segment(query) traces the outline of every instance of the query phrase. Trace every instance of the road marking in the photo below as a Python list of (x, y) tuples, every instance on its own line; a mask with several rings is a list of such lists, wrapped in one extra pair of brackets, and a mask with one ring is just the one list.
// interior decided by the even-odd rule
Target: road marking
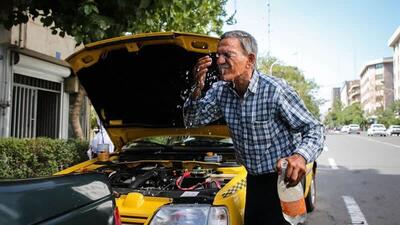
[(398, 145), (393, 144), (381, 141), (376, 140), (369, 138), (367, 138), (359, 136), (353, 136), (361, 139), (363, 139), (368, 140), (372, 142), (375, 142), (387, 145), (398, 148), (400, 148), (400, 146)]
[(327, 146), (325, 145), (324, 144), (323, 150), (326, 152), (330, 151), (329, 150)]
[(331, 167), (331, 169), (336, 169), (334, 170), (339, 169), (337, 166), (337, 165), (334, 159), (333, 158), (329, 158), (328, 160)]
[(346, 207), (351, 218), (351, 224), (359, 224), (368, 225), (367, 221), (366, 221), (365, 217), (361, 211), (360, 207), (358, 205), (354, 199), (350, 196), (342, 196), (343, 199), (346, 205)]

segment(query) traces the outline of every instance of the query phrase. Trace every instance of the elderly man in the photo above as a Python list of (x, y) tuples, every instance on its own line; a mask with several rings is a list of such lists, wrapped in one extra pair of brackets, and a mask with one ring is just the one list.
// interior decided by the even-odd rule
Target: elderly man
[[(187, 126), (197, 126), (207, 124), (222, 117), (226, 120), (234, 143), (237, 159), (247, 170), (247, 184), (245, 218), (245, 225), (273, 225), (288, 224), (283, 217), (277, 190), (277, 177), (280, 172), (279, 161), (285, 158), (288, 162), (286, 177), (290, 185), (296, 185), (304, 176), (306, 172), (306, 163), (314, 161), (321, 151), (323, 142), (323, 126), (313, 117), (295, 91), (283, 80), (262, 74), (256, 70), (257, 50), (256, 40), (249, 34), (243, 31), (233, 31), (223, 34), (217, 48), (216, 62), (219, 68), (221, 80), (213, 84), (213, 85), (202, 98), (202, 92), (208, 67), (212, 65), (212, 58), (208, 56), (199, 59), (194, 69), (197, 82), (189, 98), (184, 104), (184, 117)], [(297, 132), (301, 134), (301, 140), (295, 141)]]

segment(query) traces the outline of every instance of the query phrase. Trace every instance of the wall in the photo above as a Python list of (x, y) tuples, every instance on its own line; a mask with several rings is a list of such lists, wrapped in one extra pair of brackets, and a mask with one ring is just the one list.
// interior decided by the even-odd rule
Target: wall
[(393, 67), (394, 85), (395, 94), (394, 96), (395, 100), (396, 100), (400, 99), (400, 41), (399, 41), (395, 44), (394, 48), (393, 63)]
[(51, 34), (51, 30), (42, 26), (38, 18), (35, 20), (29, 20), (27, 24), (23, 24), (12, 27), (11, 34), (10, 43), (17, 46), (21, 48), (25, 48), (31, 50), (50, 56), (60, 59), (65, 59), (75, 51), (78, 49), (75, 47), (76, 43), (73, 37), (67, 35), (63, 38), (58, 35)]
[(10, 31), (6, 30), (1, 24), (0, 27), (0, 44), (4, 43), (8, 43), (6, 44), (10, 43), (11, 38), (10, 33)]

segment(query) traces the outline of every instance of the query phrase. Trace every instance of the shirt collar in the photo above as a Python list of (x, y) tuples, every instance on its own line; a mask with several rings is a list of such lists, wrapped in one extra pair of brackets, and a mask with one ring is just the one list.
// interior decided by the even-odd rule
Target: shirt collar
[(260, 75), (258, 71), (255, 70), (253, 73), (253, 75), (251, 79), (250, 78), (250, 82), (248, 88), (249, 91), (255, 94), (257, 90), (258, 86), (258, 82), (259, 78)]
[[(255, 94), (257, 90), (258, 86), (258, 82), (260, 74), (259, 73), (257, 70), (254, 70), (252, 77), (250, 80), (250, 82), (248, 88), (249, 91)], [(235, 90), (234, 87), (233, 82), (224, 81), (222, 82), (233, 90)]]

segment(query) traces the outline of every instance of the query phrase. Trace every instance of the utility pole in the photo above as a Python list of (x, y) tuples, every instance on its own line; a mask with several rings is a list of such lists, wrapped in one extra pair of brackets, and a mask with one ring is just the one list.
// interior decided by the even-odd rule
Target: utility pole
[(270, 35), (270, 0), (267, 0), (267, 18), (268, 22), (267, 20), (268, 25), (267, 30), (268, 28), (267, 32), (268, 46), (267, 52), (268, 50), (267, 55), (267, 59), (270, 59), (271, 44)]

